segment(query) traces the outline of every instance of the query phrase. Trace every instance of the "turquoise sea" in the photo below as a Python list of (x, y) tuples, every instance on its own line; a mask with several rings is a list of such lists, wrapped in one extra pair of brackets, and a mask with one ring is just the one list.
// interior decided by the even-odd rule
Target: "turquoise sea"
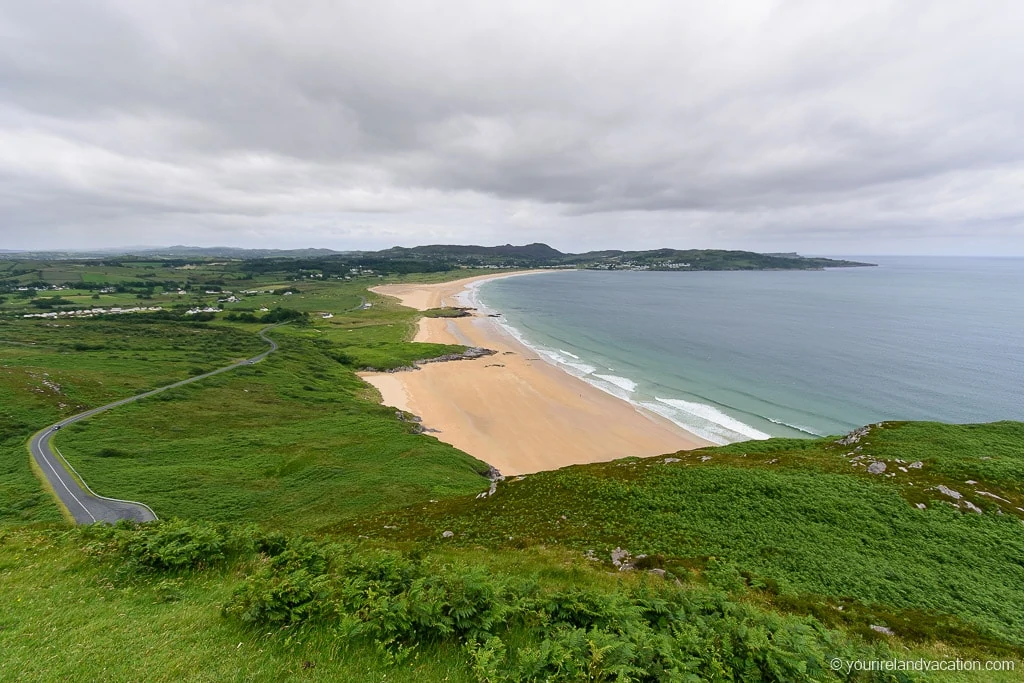
[(856, 257), (880, 267), (818, 271), (722, 272), (556, 272), (484, 282), (475, 293), (477, 304), (500, 313), (508, 329), (547, 360), (606, 391), (664, 416), (718, 444), (754, 438), (840, 434), (863, 424), (885, 420), (934, 420), (962, 423), (1024, 418), (1024, 259), (903, 257)]

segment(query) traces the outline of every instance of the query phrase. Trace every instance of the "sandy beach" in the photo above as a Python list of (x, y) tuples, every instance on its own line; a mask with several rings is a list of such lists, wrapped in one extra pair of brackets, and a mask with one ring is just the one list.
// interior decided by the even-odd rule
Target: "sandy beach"
[[(645, 412), (549, 364), (506, 332), (495, 319), (477, 314), (460, 319), (421, 318), (414, 341), (459, 344), (494, 349), (498, 354), (473, 360), (428, 364), (415, 371), (391, 373), (361, 373), (362, 377), (380, 391), (384, 404), (418, 415), (426, 428), (437, 430), (433, 435), (496, 467), (504, 475), (526, 474), (576, 464), (606, 461), (629, 456), (651, 456), (711, 445), (660, 416)], [(474, 282), (508, 275), (484, 275), (438, 284), (398, 284), (377, 286), (370, 291), (398, 298), (402, 304), (419, 310), (463, 304), (460, 298)]]

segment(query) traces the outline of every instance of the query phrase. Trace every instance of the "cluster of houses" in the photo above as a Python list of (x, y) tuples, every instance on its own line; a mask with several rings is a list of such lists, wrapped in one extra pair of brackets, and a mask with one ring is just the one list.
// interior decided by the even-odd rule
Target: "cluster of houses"
[(590, 270), (626, 270), (637, 271), (660, 270), (673, 270), (692, 267), (690, 263), (675, 262), (671, 263), (654, 263), (638, 264), (630, 261), (618, 263), (602, 263), (587, 265), (586, 268)]
[(92, 317), (96, 315), (111, 315), (147, 312), (154, 312), (164, 310), (159, 306), (152, 307), (142, 307), (122, 308), (118, 307), (106, 308), (96, 308), (66, 311), (53, 311), (42, 313), (23, 314), (23, 318), (52, 318), (79, 317)]
[(15, 288), (15, 291), (23, 292), (32, 291), (62, 291), (70, 289), (69, 287), (65, 286), (56, 285), (52, 285), (47, 287), (30, 287), (24, 286)]

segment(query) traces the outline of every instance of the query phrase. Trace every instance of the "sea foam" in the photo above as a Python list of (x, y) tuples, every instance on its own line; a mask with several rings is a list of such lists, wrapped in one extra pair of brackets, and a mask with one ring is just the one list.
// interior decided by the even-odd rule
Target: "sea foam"
[(762, 417), (767, 421), (805, 433), (812, 436), (821, 437), (826, 435), (815, 431), (808, 427), (794, 424), (767, 417)]
[(667, 418), (691, 432), (714, 443), (723, 444), (751, 439), (764, 440), (771, 436), (709, 405), (686, 400), (655, 397), (656, 402), (643, 402), (643, 406)]
[(612, 375), (595, 373), (594, 376), (604, 380), (628, 392), (633, 392), (637, 389), (638, 385), (636, 382), (628, 378)]
[[(752, 439), (768, 439), (769, 435), (726, 414), (709, 405), (678, 399), (665, 399), (656, 397), (656, 402), (638, 400), (634, 395), (639, 385), (632, 379), (618, 375), (608, 374), (609, 368), (602, 372), (575, 353), (561, 348), (556, 350), (530, 340), (504, 317), (493, 319), (505, 332), (546, 361), (602, 391), (628, 402), (638, 408), (647, 410), (668, 419), (687, 431), (712, 443), (723, 444)], [(495, 312), (479, 299), (479, 286), (482, 281), (471, 284), (463, 293), (465, 304), (486, 311)]]

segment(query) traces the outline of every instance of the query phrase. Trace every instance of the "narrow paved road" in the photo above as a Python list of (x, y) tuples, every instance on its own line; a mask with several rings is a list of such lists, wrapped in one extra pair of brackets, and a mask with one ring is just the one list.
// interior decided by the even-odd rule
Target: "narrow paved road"
[(120, 520), (151, 521), (156, 519), (155, 513), (143, 503), (109, 498), (97, 495), (86, 484), (84, 489), (68, 471), (64, 460), (56, 452), (50, 441), (58, 429), (116, 407), (207, 378), (243, 366), (258, 363), (278, 348), (277, 344), (264, 334), (275, 325), (260, 330), (259, 336), (271, 346), (268, 350), (252, 358), (131, 397), (80, 413), (49, 426), (33, 435), (28, 444), (31, 455), (61, 502), (79, 525), (100, 522), (114, 523)]

